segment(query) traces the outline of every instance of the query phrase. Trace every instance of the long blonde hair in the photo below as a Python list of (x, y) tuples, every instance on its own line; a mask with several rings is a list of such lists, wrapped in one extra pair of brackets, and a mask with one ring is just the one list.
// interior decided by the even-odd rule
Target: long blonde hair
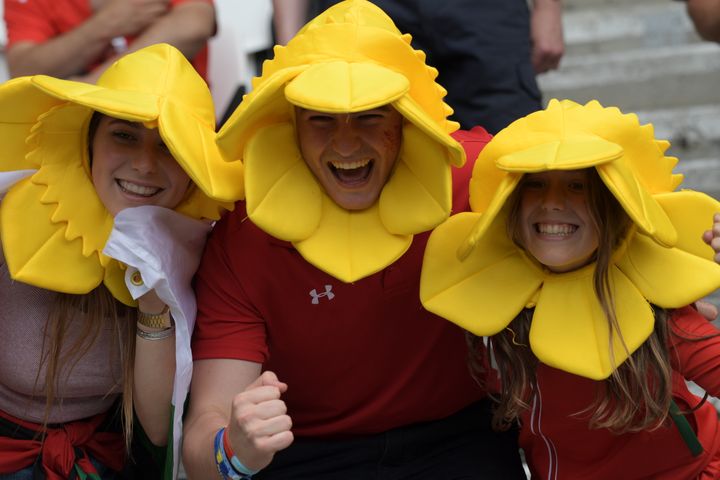
[[(589, 415), (590, 428), (607, 428), (617, 433), (633, 432), (660, 427), (667, 419), (672, 396), (671, 370), (668, 351), (668, 314), (660, 309), (655, 309), (655, 328), (651, 336), (603, 382), (592, 405), (575, 415)], [(535, 372), (539, 362), (529, 347), (529, 333), (533, 310), (525, 309), (511, 322), (507, 329), (491, 337), (493, 351), (502, 379), (502, 388), (492, 423), (496, 428), (505, 429), (518, 418), (523, 411), (529, 408), (529, 402), (536, 379)], [(614, 296), (609, 278), (612, 255), (628, 234), (632, 221), (601, 180), (595, 169), (591, 169), (587, 189), (588, 195), (587, 204), (599, 242), (594, 260), (596, 264), (593, 279), (595, 293), (605, 314), (609, 329), (608, 344), (613, 359), (613, 336), (617, 335), (623, 348), (627, 351), (616, 317)], [(519, 229), (520, 188), (519, 186), (508, 201), (507, 231), (510, 238), (521, 248)], [(470, 346), (477, 346), (477, 341), (469, 338)], [(471, 360), (470, 365), (478, 365), (477, 361)], [(471, 356), (479, 350), (471, 350)]]

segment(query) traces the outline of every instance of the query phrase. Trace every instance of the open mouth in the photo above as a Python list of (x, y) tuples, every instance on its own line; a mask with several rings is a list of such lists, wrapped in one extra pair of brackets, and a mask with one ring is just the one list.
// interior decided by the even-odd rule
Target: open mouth
[(145, 197), (151, 197), (157, 194), (163, 189), (159, 187), (152, 187), (140, 185), (131, 182), (126, 180), (117, 179), (116, 182), (119, 186), (123, 192), (138, 196)]
[(564, 223), (560, 224), (556, 223), (536, 223), (533, 225), (536, 232), (540, 234), (555, 237), (566, 237), (570, 236), (576, 232), (579, 228), (577, 225)]
[(344, 185), (351, 186), (359, 185), (365, 183), (369, 178), (373, 168), (373, 161), (369, 159), (364, 159), (359, 161), (349, 162), (329, 162), (328, 167), (337, 180)]

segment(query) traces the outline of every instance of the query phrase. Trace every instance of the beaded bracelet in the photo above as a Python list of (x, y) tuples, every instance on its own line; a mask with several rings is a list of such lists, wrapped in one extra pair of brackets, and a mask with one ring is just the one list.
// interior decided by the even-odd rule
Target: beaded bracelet
[(223, 478), (227, 480), (250, 480), (257, 471), (252, 470), (247, 467), (235, 456), (227, 438), (226, 428), (222, 427), (216, 434), (214, 443), (215, 449), (215, 460), (218, 471)]

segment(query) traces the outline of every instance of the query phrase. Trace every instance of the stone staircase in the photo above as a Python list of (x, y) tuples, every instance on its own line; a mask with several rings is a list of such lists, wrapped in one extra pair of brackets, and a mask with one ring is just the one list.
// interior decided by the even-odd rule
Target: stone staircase
[[(566, 46), (566, 53), (559, 69), (540, 76), (539, 82), (546, 101), (552, 98), (567, 98), (582, 103), (596, 99), (606, 106), (615, 105), (625, 112), (635, 112), (642, 123), (653, 123), (657, 137), (669, 140), (672, 145), (668, 153), (681, 159), (675, 170), (686, 175), (682, 187), (702, 191), (720, 200), (720, 45), (700, 40), (687, 14), (684, 2), (664, 0), (565, 0), (563, 18)], [(720, 305), (720, 290), (708, 298), (716, 305)]]
[(684, 2), (663, 0), (566, 0), (563, 18), (567, 51), (559, 70), (540, 76), (539, 82), (546, 98), (569, 98), (579, 102), (596, 99), (605, 105), (616, 105), (623, 111), (637, 113), (642, 123), (653, 123), (658, 138), (664, 138), (673, 143), (669, 153), (681, 159), (676, 170), (686, 175), (684, 187), (702, 191), (720, 199), (720, 45), (699, 40), (685, 10)]

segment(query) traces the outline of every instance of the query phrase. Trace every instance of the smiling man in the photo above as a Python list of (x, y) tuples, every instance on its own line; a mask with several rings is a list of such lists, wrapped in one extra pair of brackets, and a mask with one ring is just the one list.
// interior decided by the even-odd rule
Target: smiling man
[(252, 90), (220, 132), (218, 141), (229, 160), (244, 162), (246, 199), (214, 229), (196, 280), (198, 318), (193, 340), (194, 370), (189, 414), (186, 422), (183, 461), (190, 478), (244, 478), (271, 479), (294, 478), (330, 479), (409, 478), (525, 479), (513, 435), (491, 432), (489, 402), (467, 371), (463, 331), (424, 310), (419, 301), (419, 275), (428, 232), (452, 212), (466, 210), (470, 162), (462, 169), (466, 156), (473, 159), (489, 138), (483, 131), (453, 133), (462, 145), (450, 135), (458, 126), (446, 118), (452, 111), (443, 103), (444, 89), (435, 82), (436, 73), (382, 11), (366, 0), (349, 0), (336, 5), (308, 24), (287, 47), (278, 47)]
[(403, 118), (393, 107), (387, 105), (374, 109), (355, 113), (333, 114), (298, 108), (296, 112), (296, 127), (300, 152), (307, 165), (330, 198), (341, 207), (350, 210), (362, 210), (370, 207), (375, 203), (392, 172), (400, 150)]

